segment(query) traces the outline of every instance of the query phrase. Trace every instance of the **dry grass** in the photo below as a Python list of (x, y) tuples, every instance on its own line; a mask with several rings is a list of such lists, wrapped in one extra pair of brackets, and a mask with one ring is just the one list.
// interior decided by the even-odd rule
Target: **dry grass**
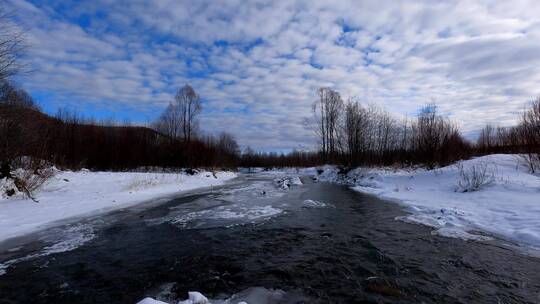
[(39, 202), (35, 197), (35, 192), (45, 184), (55, 173), (55, 169), (44, 161), (30, 158), (21, 158), (15, 162), (17, 169), (12, 172), (9, 177), (5, 179), (2, 189), (6, 192), (5, 194), (9, 196), (14, 195), (18, 192), (27, 198), (31, 199), (36, 202)]
[(457, 192), (471, 192), (476, 191), (487, 185), (492, 184), (495, 180), (495, 170), (486, 162), (481, 162), (473, 165), (469, 167), (465, 168), (461, 162), (456, 165), (459, 171), (459, 178), (458, 183), (456, 189)]

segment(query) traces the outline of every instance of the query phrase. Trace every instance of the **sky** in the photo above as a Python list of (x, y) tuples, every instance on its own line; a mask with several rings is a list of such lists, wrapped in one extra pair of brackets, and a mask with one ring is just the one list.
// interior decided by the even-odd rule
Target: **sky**
[(535, 1), (407, 1), (385, 0), (295, 1), (177, 0), (133, 1), (6, 0), (27, 32), (29, 47), (25, 58), (32, 70), (16, 79), (46, 111), (53, 113), (60, 107), (68, 107), (88, 116), (126, 120), (142, 124), (154, 120), (172, 99), (176, 90), (185, 84), (191, 84), (201, 97), (203, 110), (200, 120), (201, 128), (207, 132), (227, 131), (235, 134), (240, 144), (262, 151), (280, 151), (311, 148), (315, 143), (314, 132), (304, 124), (310, 116), (317, 88), (327, 86), (339, 91), (344, 99), (354, 98), (362, 103), (379, 105), (398, 117), (414, 115), (422, 105), (435, 101), (442, 113), (458, 124), (465, 134), (472, 134), (487, 123), (504, 126), (513, 125), (528, 102), (540, 93), (540, 5)]

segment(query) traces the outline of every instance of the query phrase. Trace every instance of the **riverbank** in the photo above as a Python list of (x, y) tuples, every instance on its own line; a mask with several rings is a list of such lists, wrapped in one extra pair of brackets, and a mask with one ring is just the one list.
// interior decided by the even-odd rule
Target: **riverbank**
[[(44, 230), (6, 246), (0, 254), (0, 270), (3, 263), (5, 273), (0, 279), (3, 300), (15, 303), (136, 303), (148, 297), (170, 304), (186, 300), (189, 291), (199, 291), (215, 304), (214, 299), (236, 304), (241, 301), (254, 304), (265, 298), (257, 294), (254, 302), (243, 292), (261, 286), (279, 298), (266, 303), (296, 303), (413, 302), (438, 303), (455, 302), (488, 303), (507, 302), (534, 303), (540, 289), (540, 264), (537, 259), (506, 248), (499, 242), (469, 242), (432, 235), (428, 227), (393, 220), (406, 214), (400, 206), (334, 183), (316, 182), (303, 177), (303, 184), (284, 190), (276, 184), (276, 174), (253, 174), (217, 188), (198, 191), (196, 195), (184, 195), (140, 208), (131, 208), (84, 219), (77, 225), (67, 224)], [(283, 211), (258, 218), (235, 216), (268, 207)], [(325, 204), (307, 204), (308, 200)]]
[[(540, 248), (540, 177), (528, 172), (520, 155), (496, 154), (476, 158), (434, 170), (416, 169), (376, 169), (358, 168), (349, 172), (346, 176), (339, 176), (337, 168), (328, 166), (317, 177), (321, 180), (344, 182), (350, 185), (356, 190), (394, 201), (404, 205), (411, 214), (398, 219), (425, 225), (435, 228), (433, 233), (449, 237), (478, 240), (490, 239), (483, 232), (512, 241), (527, 247)], [(463, 175), (471, 175), (475, 169), (478, 176), (484, 170), (484, 182), (476, 189), (468, 189), (464, 186)]]
[(158, 197), (203, 187), (222, 185), (227, 181), (238, 176), (233, 172), (217, 172), (201, 171), (193, 175), (182, 173), (147, 173), (125, 172), (92, 172), (84, 170), (75, 172), (69, 171), (59, 171), (42, 186), (35, 194), (37, 202), (19, 195), (12, 197), (0, 197), (0, 241), (33, 232), (50, 223), (67, 218), (105, 212), (141, 203)]

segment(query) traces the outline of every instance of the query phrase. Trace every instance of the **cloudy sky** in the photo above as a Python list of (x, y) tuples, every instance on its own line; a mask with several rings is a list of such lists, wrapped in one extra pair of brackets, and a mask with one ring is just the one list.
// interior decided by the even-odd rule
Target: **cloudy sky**
[(69, 106), (87, 115), (125, 119), (141, 123), (154, 119), (172, 98), (175, 90), (188, 82), (202, 95), (204, 110), (200, 123), (205, 131), (226, 130), (236, 134), (241, 144), (260, 150), (283, 150), (313, 146), (313, 133), (302, 124), (310, 111), (317, 87), (329, 86), (339, 91), (345, 99), (352, 97), (364, 103), (378, 104), (396, 115), (413, 115), (420, 106), (433, 101), (467, 132), (473, 132), (486, 123), (510, 126), (527, 101), (540, 93), (540, 5), (535, 1), (398, 1), (392, 0), (354, 1), (181, 1), (177, 0), (133, 1), (98, 0), (90, 1), (41, 1), (7, 0), (28, 32), (29, 50), (27, 56), (33, 70), (17, 81), (32, 93), (45, 110), (54, 113), (58, 107)]

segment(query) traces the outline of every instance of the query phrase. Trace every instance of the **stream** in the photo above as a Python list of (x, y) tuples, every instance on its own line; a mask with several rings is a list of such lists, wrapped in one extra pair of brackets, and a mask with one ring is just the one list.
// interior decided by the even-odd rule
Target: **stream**
[(186, 299), (188, 291), (198, 291), (220, 303), (236, 303), (243, 301), (253, 304), (294, 303), (540, 303), (540, 259), (523, 254), (495, 239), (491, 241), (466, 241), (433, 235), (430, 228), (395, 220), (406, 213), (402, 207), (350, 189), (342, 185), (313, 181), (309, 176), (302, 177), (303, 185), (293, 185), (288, 189), (276, 186), (274, 174), (242, 174), (233, 182), (224, 186), (185, 193), (173, 198), (153, 202), (100, 215), (59, 224), (40, 232), (0, 243), (0, 303), (135, 303), (148, 296), (170, 303)]

